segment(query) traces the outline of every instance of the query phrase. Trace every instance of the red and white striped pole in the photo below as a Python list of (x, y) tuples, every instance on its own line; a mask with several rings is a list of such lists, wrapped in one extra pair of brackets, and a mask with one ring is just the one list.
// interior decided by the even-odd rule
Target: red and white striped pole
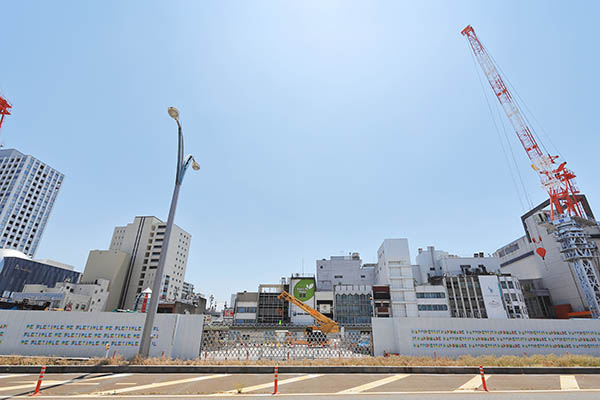
[(483, 390), (487, 392), (488, 390), (486, 383), (485, 378), (483, 367), (484, 366), (480, 366), (480, 372), (482, 383)]
[(279, 394), (278, 389), (278, 366), (275, 366), (274, 369), (274, 390), (272, 394), (273, 395)]
[(46, 366), (42, 366), (35, 390), (33, 394), (31, 394), (31, 396), (35, 396), (39, 395), (40, 390), (42, 381), (46, 370)]

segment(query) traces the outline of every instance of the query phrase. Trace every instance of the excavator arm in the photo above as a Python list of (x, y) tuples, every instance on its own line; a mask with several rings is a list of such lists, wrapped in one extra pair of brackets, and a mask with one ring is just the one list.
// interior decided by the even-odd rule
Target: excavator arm
[(283, 299), (297, 306), (310, 315), (314, 318), (316, 324), (315, 328), (326, 334), (339, 332), (339, 326), (337, 323), (306, 304), (284, 290), (278, 297), (279, 299)]

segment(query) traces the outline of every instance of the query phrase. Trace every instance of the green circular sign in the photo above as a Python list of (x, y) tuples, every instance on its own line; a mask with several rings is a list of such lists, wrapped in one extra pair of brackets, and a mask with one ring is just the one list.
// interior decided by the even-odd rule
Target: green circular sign
[(314, 296), (315, 288), (314, 280), (310, 279), (301, 279), (295, 284), (293, 291), (294, 297), (295, 297), (304, 302), (308, 301)]

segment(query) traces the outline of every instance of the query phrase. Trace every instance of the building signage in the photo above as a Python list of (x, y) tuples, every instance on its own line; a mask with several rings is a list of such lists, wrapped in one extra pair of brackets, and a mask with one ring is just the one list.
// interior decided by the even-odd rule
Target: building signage
[(478, 277), (482, 294), (488, 317), (490, 319), (507, 319), (508, 317), (503, 305), (503, 302), (498, 280), (497, 275), (481, 275)]
[[(315, 290), (316, 286), (315, 279), (311, 277), (312, 278), (293, 278), (290, 280), (290, 284), (292, 295), (310, 307), (315, 308)], [(306, 325), (310, 325), (314, 324), (314, 320), (312, 316), (295, 305), (290, 304), (290, 320), (292, 324)]]

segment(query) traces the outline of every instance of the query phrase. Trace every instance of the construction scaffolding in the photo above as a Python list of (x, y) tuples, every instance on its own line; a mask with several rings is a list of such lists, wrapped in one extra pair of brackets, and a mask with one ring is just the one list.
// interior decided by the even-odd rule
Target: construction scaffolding
[(288, 285), (260, 285), (259, 288), (257, 314), (257, 318), (256, 322), (259, 324), (267, 324), (274, 325), (289, 323), (289, 310), (288, 303), (284, 300), (277, 298), (283, 290), (288, 290)]

